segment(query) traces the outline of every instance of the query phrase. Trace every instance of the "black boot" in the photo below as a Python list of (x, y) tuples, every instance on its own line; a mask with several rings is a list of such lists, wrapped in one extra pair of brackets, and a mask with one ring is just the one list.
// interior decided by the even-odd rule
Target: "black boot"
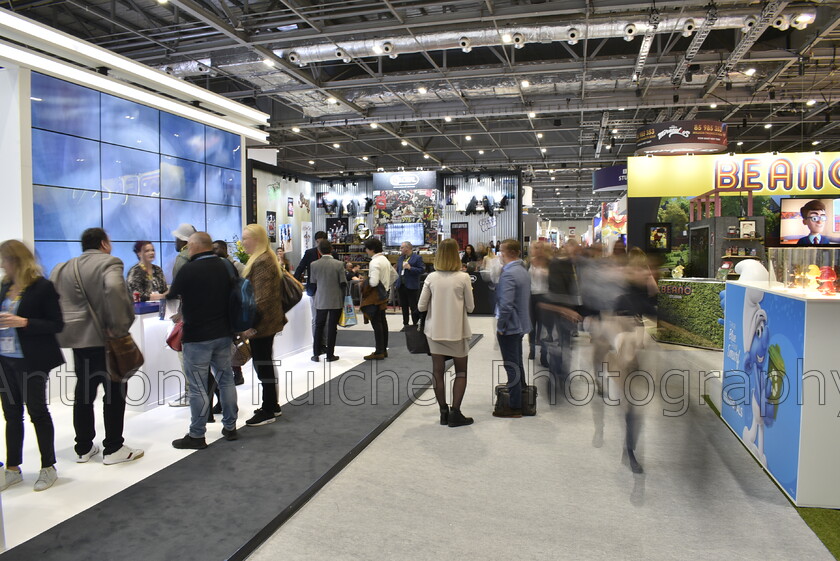
[(473, 418), (466, 417), (461, 413), (459, 409), (451, 408), (449, 415), (448, 426), (452, 428), (461, 426), (465, 426), (470, 425), (474, 422)]
[(449, 422), (450, 411), (448, 406), (445, 406), (440, 408), (440, 424), (443, 425), (447, 425)]

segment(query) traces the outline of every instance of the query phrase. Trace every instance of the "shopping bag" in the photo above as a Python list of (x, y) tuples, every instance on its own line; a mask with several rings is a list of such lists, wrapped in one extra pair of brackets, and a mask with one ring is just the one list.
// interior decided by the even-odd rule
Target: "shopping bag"
[(344, 305), (339, 320), (339, 326), (344, 327), (349, 327), (357, 325), (357, 320), (355, 310), (351, 296), (349, 294), (345, 296)]

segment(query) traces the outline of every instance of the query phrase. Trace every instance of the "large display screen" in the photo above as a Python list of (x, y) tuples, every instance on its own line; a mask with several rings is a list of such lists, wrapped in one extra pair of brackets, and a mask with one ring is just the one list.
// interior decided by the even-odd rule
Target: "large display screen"
[(32, 127), (95, 140), (99, 140), (100, 130), (100, 92), (38, 73), (32, 73), (30, 97), (32, 101)]
[(393, 224), (386, 224), (385, 229), (385, 245), (389, 247), (399, 247), (403, 242), (408, 241), (414, 246), (421, 246), (425, 244), (423, 223), (397, 223)]
[(840, 199), (834, 198), (787, 198), (781, 200), (780, 241), (781, 245), (787, 246), (791, 245), (804, 246), (840, 245)]
[(100, 190), (100, 143), (94, 141), (41, 130), (32, 129), (33, 184)]
[(150, 107), (102, 93), (101, 100), (101, 141), (158, 153), (160, 140), (159, 123), (159, 111)]

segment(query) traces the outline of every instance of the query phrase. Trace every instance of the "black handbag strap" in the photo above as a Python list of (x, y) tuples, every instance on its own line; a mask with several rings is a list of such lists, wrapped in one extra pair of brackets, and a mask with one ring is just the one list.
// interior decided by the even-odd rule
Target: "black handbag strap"
[(89, 310), (93, 321), (98, 331), (102, 334), (104, 339), (107, 333), (103, 330), (102, 325), (97, 315), (94, 310), (85, 290), (78, 267), (78, 257), (73, 260), (74, 273), (76, 281)]

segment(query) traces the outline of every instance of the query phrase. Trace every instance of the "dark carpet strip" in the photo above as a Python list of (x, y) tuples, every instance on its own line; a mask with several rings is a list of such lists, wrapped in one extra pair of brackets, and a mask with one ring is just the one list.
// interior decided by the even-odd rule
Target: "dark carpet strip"
[[(362, 363), (283, 408), (283, 416), (265, 427), (241, 427), (239, 441), (220, 440), (1, 555), (2, 561), (120, 559), (204, 561), (245, 559), (370, 443), (430, 385), (431, 360), (428, 356), (408, 354), (403, 333), (390, 333), (389, 360)], [(366, 346), (373, 342), (372, 332), (340, 331), (339, 345)], [(173, 427), (172, 438), (180, 437), (186, 430), (186, 418), (183, 426)], [(429, 423), (437, 423), (437, 409), (429, 410)], [(251, 411), (240, 410), (242, 422)], [(471, 347), (481, 338), (480, 334), (471, 340)]]

